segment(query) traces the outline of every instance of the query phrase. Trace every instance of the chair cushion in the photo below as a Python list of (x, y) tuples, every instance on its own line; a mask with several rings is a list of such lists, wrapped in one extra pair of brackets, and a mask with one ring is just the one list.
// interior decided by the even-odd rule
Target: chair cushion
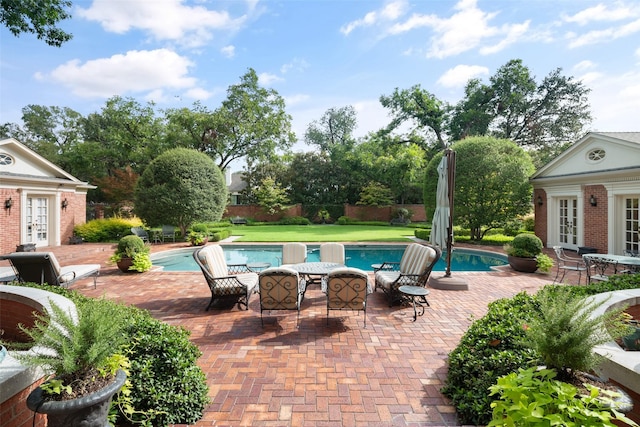
[(96, 274), (100, 271), (100, 264), (87, 264), (85, 265), (75, 265), (65, 266), (61, 268), (60, 272), (59, 279), (61, 283), (65, 283), (72, 282), (76, 280)]
[(307, 255), (307, 248), (305, 244), (301, 243), (288, 243), (283, 245), (282, 252), (282, 264), (293, 264), (302, 263), (306, 261)]
[(222, 248), (218, 245), (211, 245), (204, 248), (198, 252), (198, 257), (213, 277), (224, 277), (229, 275), (228, 269)]
[(284, 267), (275, 267), (266, 269), (259, 273), (259, 291), (262, 310), (275, 310), (298, 309), (301, 297), (301, 290), (299, 274), (294, 270)]
[(327, 306), (331, 309), (344, 309), (363, 310), (365, 307), (367, 294), (372, 292), (367, 273), (359, 269), (353, 268), (339, 268), (329, 273), (326, 280), (322, 282), (323, 290), (327, 295)]
[(419, 275), (423, 273), (436, 256), (436, 252), (432, 248), (415, 243), (408, 245), (405, 251), (400, 262), (400, 272), (407, 274), (412, 274)]
[(389, 271), (381, 270), (375, 273), (375, 281), (378, 286), (388, 290), (391, 288), (391, 284), (395, 282), (400, 277), (401, 273), (398, 271)]
[(247, 290), (247, 295), (255, 291), (258, 284), (258, 274), (254, 273), (241, 273), (234, 276), (245, 286)]
[(341, 264), (345, 264), (345, 252), (344, 245), (339, 243), (325, 243), (320, 246), (320, 262), (328, 262)]

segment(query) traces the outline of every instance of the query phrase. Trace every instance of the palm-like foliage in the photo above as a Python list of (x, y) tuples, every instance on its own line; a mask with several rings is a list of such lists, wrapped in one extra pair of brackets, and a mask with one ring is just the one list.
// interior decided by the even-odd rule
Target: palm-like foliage
[(51, 301), (51, 311), (47, 314), (35, 313), (36, 320), (33, 328), (29, 329), (20, 324), (21, 330), (34, 341), (34, 347), (28, 352), (18, 355), (19, 359), (24, 363), (31, 366), (41, 366), (49, 370), (56, 376), (75, 374), (101, 368), (105, 366), (110, 356), (117, 353), (124, 337), (122, 330), (123, 322), (115, 304), (105, 300), (101, 300), (97, 303), (80, 307), (77, 318), (71, 311), (67, 311)]

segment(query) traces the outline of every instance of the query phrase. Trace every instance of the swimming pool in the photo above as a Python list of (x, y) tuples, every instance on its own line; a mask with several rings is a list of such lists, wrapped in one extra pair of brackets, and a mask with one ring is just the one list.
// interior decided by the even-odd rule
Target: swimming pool
[[(345, 245), (346, 265), (368, 271), (372, 270), (371, 264), (387, 262), (399, 262), (406, 246), (402, 245)], [(267, 263), (273, 266), (279, 266), (282, 250), (281, 245), (220, 245), (223, 247), (227, 264), (260, 263)], [(491, 252), (469, 249), (454, 249), (451, 263), (451, 271), (490, 271), (491, 267), (504, 265), (508, 264), (506, 256)], [(153, 266), (162, 266), (165, 271), (200, 271), (192, 256), (195, 248), (182, 249), (162, 252), (152, 255)], [(319, 245), (307, 245), (308, 249), (307, 262), (319, 261)], [(434, 267), (434, 271), (446, 271), (446, 261), (443, 256)]]

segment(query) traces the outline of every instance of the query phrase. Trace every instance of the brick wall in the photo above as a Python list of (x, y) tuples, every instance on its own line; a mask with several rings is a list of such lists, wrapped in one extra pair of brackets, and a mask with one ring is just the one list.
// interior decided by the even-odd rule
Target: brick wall
[[(20, 244), (20, 195), (16, 190), (10, 189), (0, 189), (0, 254), (7, 253), (15, 251), (16, 246)], [(5, 200), (9, 199), (10, 197), (13, 204), (11, 209), (5, 209)]]
[[(547, 230), (547, 224), (548, 220), (547, 213), (547, 200), (546, 191), (539, 189), (535, 190), (533, 195), (534, 209), (534, 215), (535, 219), (534, 230), (535, 234), (540, 238), (546, 248), (548, 239)], [(538, 205), (538, 198), (540, 197), (542, 201), (542, 205)]]
[[(608, 253), (608, 205), (607, 192), (604, 186), (600, 185), (592, 185), (590, 186), (585, 186), (583, 190), (584, 206), (583, 219), (584, 217), (584, 246), (597, 248), (600, 253)], [(589, 200), (592, 194), (597, 200), (597, 206), (592, 206)]]
[(46, 415), (42, 414), (36, 414), (29, 409), (26, 405), (26, 400), (31, 391), (37, 387), (43, 381), (41, 380), (23, 390), (6, 401), (0, 404), (0, 426), (5, 427), (46, 427)]
[(413, 214), (410, 221), (417, 222), (421, 222), (426, 221), (426, 212), (423, 204), (413, 204), (411, 205), (398, 205), (386, 207), (363, 206), (359, 205), (345, 205), (345, 216), (359, 220), (376, 221), (388, 221), (392, 219), (397, 209), (402, 208), (410, 210)]
[(69, 244), (69, 238), (73, 236), (73, 231), (75, 226), (86, 222), (86, 194), (78, 194), (71, 192), (62, 192), (60, 198), (61, 202), (66, 199), (68, 203), (66, 209), (62, 209), (60, 205), (55, 208), (60, 209), (60, 230), (61, 234), (60, 239), (61, 244)]
[(302, 216), (302, 205), (297, 204), (282, 212), (274, 215), (270, 215), (264, 212), (260, 206), (256, 205), (228, 205), (223, 216), (226, 218), (230, 218), (238, 216), (240, 217), (247, 218), (258, 221), (275, 222), (284, 217)]

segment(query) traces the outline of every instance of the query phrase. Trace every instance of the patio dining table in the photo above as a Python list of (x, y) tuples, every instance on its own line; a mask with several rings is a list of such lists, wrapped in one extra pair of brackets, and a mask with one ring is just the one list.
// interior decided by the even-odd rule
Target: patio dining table
[[(322, 276), (328, 275), (331, 271), (345, 266), (345, 264), (325, 262), (306, 262), (302, 263), (287, 265), (292, 269), (298, 272), (298, 273), (306, 278), (306, 285), (307, 287), (312, 284), (320, 283)], [(320, 277), (320, 279), (316, 278), (312, 278), (312, 276)]]
[(583, 255), (583, 257), (595, 258), (600, 259), (606, 259), (617, 263), (623, 265), (636, 267), (640, 267), (640, 257), (635, 257), (618, 255), (610, 254), (603, 254), (592, 253)]

